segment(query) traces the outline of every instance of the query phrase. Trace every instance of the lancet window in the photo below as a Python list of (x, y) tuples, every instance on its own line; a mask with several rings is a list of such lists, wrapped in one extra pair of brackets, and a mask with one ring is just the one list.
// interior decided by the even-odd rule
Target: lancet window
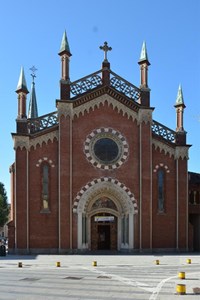
[(165, 201), (164, 197), (165, 191), (165, 173), (163, 169), (161, 169), (163, 168), (159, 169), (157, 173), (158, 183), (158, 212), (164, 212), (165, 206)]
[(48, 164), (43, 164), (42, 167), (42, 209), (44, 209), (48, 210), (49, 208), (49, 182), (50, 184), (49, 175), (49, 171), (50, 169)]

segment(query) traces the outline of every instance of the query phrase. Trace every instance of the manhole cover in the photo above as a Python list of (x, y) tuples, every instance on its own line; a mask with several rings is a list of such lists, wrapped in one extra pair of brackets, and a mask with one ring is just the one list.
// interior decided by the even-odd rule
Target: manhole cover
[(200, 296), (200, 288), (198, 287), (197, 287), (193, 288), (194, 295), (195, 294), (199, 294)]
[(82, 277), (77, 277), (69, 276), (64, 278), (65, 279), (78, 280), (82, 279)]
[(29, 281), (30, 282), (39, 280), (39, 278), (24, 278), (20, 280), (23, 281)]

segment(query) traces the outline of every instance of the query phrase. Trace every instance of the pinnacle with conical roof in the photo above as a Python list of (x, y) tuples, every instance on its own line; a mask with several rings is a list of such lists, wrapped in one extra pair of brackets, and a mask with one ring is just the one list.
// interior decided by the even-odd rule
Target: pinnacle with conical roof
[(147, 42), (143, 41), (141, 52), (139, 62), (147, 61), (148, 63), (149, 64), (150, 64), (148, 58), (147, 50), (146, 43)]
[(69, 52), (67, 53), (71, 56), (69, 45), (67, 37), (66, 30), (65, 30), (63, 35), (60, 49), (59, 54), (62, 54), (64, 52)]
[(182, 88), (180, 84), (179, 84), (177, 96), (176, 100), (176, 104), (174, 105), (184, 105), (184, 102)]
[(25, 92), (25, 93), (29, 93), (29, 90), (28, 92), (26, 81), (24, 72), (24, 68), (22, 66), (21, 69), (18, 83), (16, 91), (17, 92), (21, 91), (21, 90)]
[(33, 80), (31, 87), (30, 99), (29, 106), (28, 114), (28, 118), (37, 118), (38, 116), (38, 111), (36, 97), (35, 87), (35, 83)]

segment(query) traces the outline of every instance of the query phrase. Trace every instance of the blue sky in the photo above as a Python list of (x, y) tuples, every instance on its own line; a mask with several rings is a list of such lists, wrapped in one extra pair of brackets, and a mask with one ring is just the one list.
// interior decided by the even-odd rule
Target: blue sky
[(113, 71), (134, 84), (139, 86), (139, 70), (138, 61), (143, 41), (146, 41), (149, 60), (151, 64), (149, 68), (149, 86), (151, 90), (151, 106), (155, 107), (153, 118), (168, 127), (175, 130), (176, 124), (176, 118), (174, 106), (177, 94), (179, 82), (181, 83), (186, 107), (184, 114), (184, 127), (187, 132), (187, 142), (192, 145), (190, 150), (189, 171), (200, 172), (200, 30), (200, 0), (189, 1), (185, 0), (142, 0), (104, 0), (98, 1), (84, 0), (53, 0), (49, 1), (33, 0), (0, 1), (0, 39), (1, 43), (0, 72), (0, 141), (1, 145), (0, 164), (0, 182), (4, 183), (9, 199), (10, 195), (10, 180), (9, 167), (14, 160), (13, 143), (11, 133), (16, 131), (17, 103), (17, 96), (15, 92), (17, 85), (21, 66), (24, 67), (27, 84), (30, 91), (31, 83), (30, 68), (34, 65), (38, 70), (36, 76), (36, 91), (39, 115), (47, 114), (55, 110), (55, 100), (59, 98), (60, 58), (58, 54), (63, 33), (66, 28), (71, 53), (70, 72), (71, 82), (100, 69), (103, 58), (103, 52), (98, 49), (106, 40), (113, 50), (107, 54)]

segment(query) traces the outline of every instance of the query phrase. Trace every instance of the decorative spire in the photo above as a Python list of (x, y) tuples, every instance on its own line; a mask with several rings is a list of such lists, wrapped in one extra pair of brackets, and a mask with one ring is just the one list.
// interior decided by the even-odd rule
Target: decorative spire
[(63, 100), (68, 100), (70, 97), (70, 76), (69, 72), (70, 62), (70, 57), (71, 55), (67, 38), (66, 31), (65, 31), (63, 35), (62, 41), (61, 43), (60, 52), (58, 53), (61, 58), (61, 71), (60, 90), (60, 98)]
[(104, 51), (104, 62), (108, 62), (107, 56), (107, 52), (112, 50), (112, 47), (109, 47), (107, 42), (104, 42), (104, 46), (100, 46), (99, 48)]
[(16, 91), (17, 93), (21, 91), (25, 92), (27, 94), (30, 92), (28, 91), (25, 77), (24, 73), (24, 69), (22, 66), (21, 69), (18, 83)]
[(36, 118), (38, 117), (38, 113), (37, 104), (35, 88), (35, 84), (34, 80), (36, 76), (35, 73), (37, 70), (34, 65), (33, 67), (29, 69), (33, 72), (31, 73), (32, 79), (32, 81), (30, 97), (29, 107), (28, 114), (28, 118)]
[(67, 38), (66, 31), (67, 30), (65, 30), (63, 35), (60, 49), (59, 54), (63, 54), (61, 53), (66, 52), (70, 55), (68, 56), (71, 56), (69, 45)]
[(184, 105), (184, 102), (182, 89), (181, 84), (179, 84), (177, 96), (176, 101), (175, 107), (177, 105)]
[[(183, 94), (182, 89), (180, 84), (179, 86), (176, 101), (175, 105), (174, 106), (176, 109), (176, 131), (179, 132), (183, 133), (184, 131), (184, 122), (183, 118), (184, 110), (186, 106), (185, 106), (183, 98)], [(179, 143), (181, 142), (185, 143), (185, 137), (180, 140), (180, 136), (179, 139)]]
[(141, 96), (138, 102), (142, 105), (145, 106), (150, 106), (150, 90), (148, 86), (148, 67), (150, 64), (149, 60), (148, 59), (146, 44), (147, 43), (143, 42), (139, 61), (138, 62), (139, 66), (140, 64), (140, 86), (141, 92), (142, 90)]
[(144, 40), (143, 42), (141, 52), (139, 62), (147, 61), (148, 63), (149, 66), (150, 64), (148, 58), (147, 50), (146, 46), (146, 42)]

